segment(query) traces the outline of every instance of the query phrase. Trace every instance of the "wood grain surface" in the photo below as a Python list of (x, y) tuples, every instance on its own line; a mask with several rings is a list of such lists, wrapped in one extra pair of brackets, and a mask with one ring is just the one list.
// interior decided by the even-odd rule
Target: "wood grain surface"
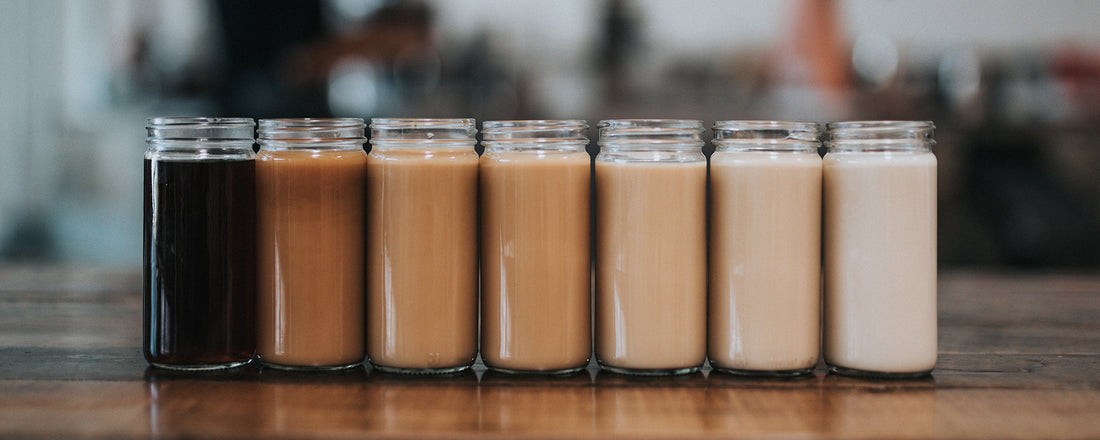
[(593, 366), (580, 374), (563, 377), (525, 377), (486, 372), (483, 367), (452, 376), (393, 376), (362, 368), (336, 373), (291, 373), (251, 367), (221, 372), (181, 373), (149, 368), (141, 356), (140, 274), (65, 268), (0, 267), (0, 437), (39, 438), (427, 438), (940, 438), (1100, 438), (1100, 275), (955, 272), (940, 274), (940, 358), (932, 377), (912, 380), (863, 380), (825, 374), (823, 370), (796, 379), (760, 379), (735, 377), (708, 371), (682, 377), (642, 378), (603, 373)]

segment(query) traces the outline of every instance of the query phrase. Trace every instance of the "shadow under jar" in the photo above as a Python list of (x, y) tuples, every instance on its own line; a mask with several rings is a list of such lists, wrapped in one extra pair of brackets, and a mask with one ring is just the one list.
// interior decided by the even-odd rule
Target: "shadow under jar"
[(826, 153), (823, 160), (824, 246), (824, 357), (832, 372), (863, 376), (904, 377), (925, 375), (931, 372), (937, 359), (937, 195), (937, 160), (932, 153), (934, 125), (929, 121), (856, 121), (827, 124)]
[(191, 370), (230, 368), (248, 363), (255, 354), (255, 272), (253, 224), (255, 220), (253, 135), (254, 121), (247, 118), (158, 117), (148, 119), (148, 148), (144, 158), (143, 305), (143, 353), (148, 363), (161, 368)]
[(483, 126), (484, 153), (480, 159), (481, 245), (481, 357), (488, 368), (504, 372), (545, 373), (568, 373), (583, 369), (589, 361), (591, 350), (590, 182), (591, 160), (586, 151), (585, 122), (578, 120), (553, 121), (486, 121)]
[(811, 122), (761, 121), (717, 121), (714, 126), (716, 151), (711, 157), (709, 262), (708, 355), (711, 366), (719, 371), (737, 374), (762, 375), (796, 375), (810, 373), (819, 359), (821, 299), (820, 234), (822, 166), (818, 150), (819, 125)]
[(421, 374), (454, 372), (468, 369), (477, 355), (478, 249), (477, 237), (478, 157), (474, 149), (476, 128), (472, 119), (372, 119), (371, 124), (371, 152), (368, 159), (369, 202), (367, 279), (368, 315), (367, 346), (370, 362), (377, 369), (388, 372)]
[(257, 160), (258, 238), (258, 260), (259, 356), (266, 366), (286, 369), (344, 369), (361, 364), (364, 358), (364, 235), (366, 153), (363, 149), (365, 125), (361, 119), (282, 119), (260, 120), (259, 136), (261, 147)]
[(693, 120), (609, 120), (599, 122), (601, 151), (595, 159), (596, 216), (596, 263), (595, 340), (597, 361), (607, 370), (628, 374), (684, 374), (696, 371), (704, 363), (706, 347), (706, 237), (705, 208), (707, 163), (702, 151), (702, 122)]

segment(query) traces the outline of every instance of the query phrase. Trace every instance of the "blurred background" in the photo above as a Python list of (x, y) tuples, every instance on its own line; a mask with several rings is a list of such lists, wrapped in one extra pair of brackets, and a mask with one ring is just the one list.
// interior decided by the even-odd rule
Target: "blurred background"
[(644, 117), (722, 119), (787, 119), (825, 121), (852, 119), (928, 119), (936, 122), (940, 173), (940, 258), (942, 267), (988, 267), (1100, 270), (1100, 2), (1021, 0), (838, 1), (640, 0), (441, 0), (407, 1), (0, 0), (0, 261), (138, 268), (141, 263), (141, 199), (145, 117), (163, 115), (274, 117), (473, 117), (478, 119), (583, 118), (593, 125), (600, 119)]

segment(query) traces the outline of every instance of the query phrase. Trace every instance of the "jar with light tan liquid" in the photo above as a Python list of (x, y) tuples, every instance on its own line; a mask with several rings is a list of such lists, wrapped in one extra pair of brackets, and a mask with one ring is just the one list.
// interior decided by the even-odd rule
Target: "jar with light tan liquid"
[(931, 373), (937, 358), (937, 160), (932, 153), (934, 125), (929, 121), (856, 121), (827, 124), (826, 153), (823, 162), (824, 243), (824, 357), (832, 372), (844, 374), (871, 376), (917, 376)]
[(588, 364), (591, 352), (590, 273), (590, 157), (586, 151), (585, 122), (578, 120), (538, 121), (486, 121), (482, 129), (484, 152), (480, 159), (481, 226), (481, 356), (487, 367), (498, 371), (534, 373), (566, 373), (581, 370)]
[(372, 119), (371, 124), (371, 151), (368, 158), (367, 285), (367, 349), (370, 362), (378, 370), (402, 373), (447, 373), (467, 369), (474, 361), (477, 352), (478, 314), (478, 156), (474, 148), (476, 130), (473, 119)]
[(600, 152), (595, 161), (596, 213), (596, 250), (595, 353), (601, 367), (610, 371), (628, 374), (684, 374), (696, 371), (703, 365), (706, 353), (706, 185), (707, 163), (701, 149), (704, 143), (702, 122), (695, 120), (608, 120), (600, 122)]
[(363, 149), (365, 123), (360, 119), (268, 119), (259, 121), (260, 150), (256, 162), (257, 227), (258, 354), (266, 366), (291, 369), (336, 369), (353, 367), (362, 363), (365, 353), (363, 337), (364, 321), (363, 303), (364, 297), (364, 238), (363, 234), (366, 164), (366, 153)]
[(818, 151), (819, 124), (811, 122), (763, 121), (717, 121), (714, 126), (716, 152), (711, 156), (710, 197), (708, 358), (715, 370), (737, 374), (764, 375), (796, 375), (810, 373), (819, 359), (821, 302), (820, 235), (822, 165)]

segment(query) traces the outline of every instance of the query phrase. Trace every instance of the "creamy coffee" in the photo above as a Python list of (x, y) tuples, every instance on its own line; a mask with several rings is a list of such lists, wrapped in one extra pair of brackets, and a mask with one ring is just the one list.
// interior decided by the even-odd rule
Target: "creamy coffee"
[(719, 148), (711, 159), (711, 215), (709, 257), (708, 354), (712, 367), (737, 372), (807, 372), (815, 366), (819, 356), (820, 332), (820, 250), (821, 160), (815, 148), (799, 151), (723, 151)]
[(365, 355), (363, 336), (364, 194), (366, 154), (363, 150), (319, 149), (289, 150), (270, 150), (263, 148), (257, 156), (256, 168), (257, 220), (258, 353), (265, 364), (290, 367), (339, 367), (360, 364)]
[(588, 362), (591, 351), (590, 310), (590, 157), (585, 151), (583, 138), (572, 149), (546, 150), (554, 144), (497, 147), (500, 143), (487, 143), (480, 165), (482, 264), (481, 353), (483, 361), (491, 368), (518, 371), (552, 372), (583, 368)]
[[(886, 374), (922, 374), (933, 369), (937, 355), (936, 268), (936, 159), (930, 151), (932, 123), (901, 123), (906, 125), (895, 131), (919, 124), (907, 132), (909, 137), (892, 141), (874, 151), (850, 146), (841, 133), (833, 133), (830, 149), (823, 162), (824, 188), (824, 221), (825, 305), (824, 351), (826, 361), (834, 370)], [(881, 124), (869, 128), (882, 129)]]
[[(468, 142), (387, 142), (386, 133), (379, 133), (379, 120), (372, 122), (373, 148), (368, 159), (368, 219), (367, 304), (368, 318), (367, 343), (368, 357), (375, 368), (403, 372), (442, 372), (463, 369), (472, 364), (477, 352), (477, 305), (478, 301), (477, 218), (478, 160), (471, 132)], [(414, 130), (421, 121), (387, 120)]]
[(653, 154), (641, 153), (619, 158), (605, 150), (595, 164), (596, 200), (596, 356), (603, 367), (630, 373), (675, 373), (692, 371), (703, 364), (706, 347), (706, 260), (705, 207), (706, 163), (701, 154), (685, 162), (636, 160)]

